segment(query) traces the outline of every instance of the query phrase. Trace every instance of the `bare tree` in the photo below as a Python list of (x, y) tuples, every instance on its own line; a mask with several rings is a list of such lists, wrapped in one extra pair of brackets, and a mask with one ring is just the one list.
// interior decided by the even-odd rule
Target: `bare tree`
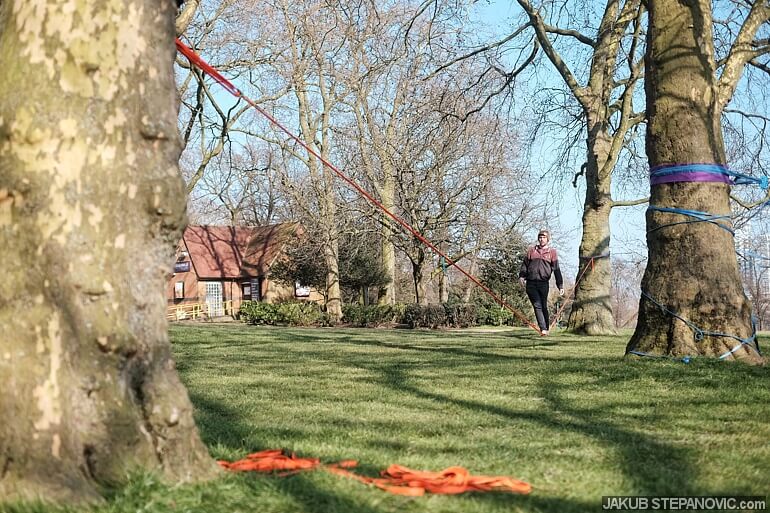
[(6, 278), (0, 286), (0, 326), (5, 334), (0, 359), (0, 413), (0, 500), (38, 499), (74, 503), (100, 501), (100, 490), (124, 481), (130, 470), (158, 471), (174, 481), (212, 477), (217, 469), (200, 440), (192, 416), (192, 406), (174, 368), (166, 329), (163, 285), (184, 223), (184, 187), (178, 173), (177, 104), (172, 70), (175, 3), (169, 0), (133, 0), (118, 3), (0, 2), (0, 41), (4, 73), (0, 79), (0, 253)]
[[(186, 2), (177, 19), (177, 32), (196, 52), (201, 54), (217, 69), (228, 75), (245, 75), (251, 79), (245, 84), (238, 84), (256, 104), (268, 103), (280, 97), (286, 92), (284, 88), (274, 86), (275, 82), (265, 79), (262, 72), (272, 57), (267, 48), (252, 39), (258, 17), (252, 14), (252, 0), (197, 0)], [(209, 166), (225, 153), (232, 151), (233, 144), (238, 145), (239, 134), (254, 122), (249, 115), (251, 106), (245, 102), (235, 100), (211, 85), (202, 71), (190, 65), (184, 58), (177, 58), (181, 105), (179, 121), (185, 147), (182, 163), (188, 194), (192, 193), (196, 186), (204, 177)]]
[(283, 221), (290, 221), (285, 206), (285, 195), (280, 186), (278, 167), (274, 162), (275, 156), (279, 151), (260, 141), (249, 140), (243, 147), (232, 145), (231, 151), (216, 158), (210, 172), (204, 175), (195, 190), (191, 192), (191, 204), (195, 207), (209, 206), (206, 216), (208, 220), (235, 226), (242, 225), (261, 226)]
[[(437, 83), (422, 90), (423, 105), (411, 105), (414, 119), (400, 149), (397, 171), (397, 202), (405, 220), (440, 247), (453, 261), (463, 264), (466, 258), (472, 261), (500, 230), (490, 229), (495, 221), (511, 229), (530, 211), (524, 204), (522, 190), (528, 186), (527, 177), (516, 164), (515, 141), (511, 127), (496, 115), (479, 112), (473, 123), (463, 123), (458, 117), (446, 116), (440, 102), (453, 87), (448, 83)], [(410, 259), (416, 300), (426, 302), (426, 288), (434, 268), (442, 266), (417, 239), (407, 236), (396, 239), (396, 246)], [(449, 290), (443, 286), (443, 300)]]
[[(344, 11), (358, 28), (351, 36), (349, 72), (345, 75), (351, 95), (350, 103), (355, 123), (350, 135), (357, 143), (356, 159), (351, 162), (360, 164), (361, 175), (373, 190), (383, 206), (392, 212), (396, 212), (396, 171), (399, 147), (411, 122), (412, 115), (406, 107), (420, 86), (421, 77), (425, 70), (427, 55), (423, 50), (424, 43), (414, 40), (416, 31), (412, 33), (408, 44), (400, 44), (392, 39), (392, 34), (399, 33), (406, 14), (399, 5), (380, 8), (374, 2), (361, 4), (357, 10)], [(396, 296), (394, 229), (391, 218), (380, 212), (379, 219), (381, 230), (381, 260), (390, 281), (380, 292), (379, 303), (394, 304)]]
[[(527, 0), (516, 0), (526, 13), (544, 52), (580, 106), (585, 126), (587, 157), (583, 170), (586, 183), (586, 192), (583, 215), (583, 232), (580, 247), (580, 267), (590, 264), (592, 269), (577, 284), (568, 327), (577, 333), (596, 334), (610, 333), (614, 330), (610, 300), (610, 260), (606, 257), (609, 252), (610, 234), (609, 221), (610, 211), (615, 204), (611, 196), (611, 179), (630, 129), (644, 119), (643, 114), (634, 111), (634, 91), (643, 71), (639, 50), (641, 39), (644, 8), (639, 0), (607, 0), (596, 35), (587, 36), (578, 31), (548, 24), (542, 13)], [(582, 85), (554, 43), (554, 38), (570, 38), (575, 44), (587, 47), (591, 57), (587, 77)], [(552, 6), (551, 11), (558, 11), (557, 6)]]
[[(610, 239), (609, 218), (612, 207), (627, 204), (611, 199), (612, 174), (634, 127), (644, 120), (644, 115), (634, 109), (634, 92), (643, 72), (642, 47), (644, 8), (640, 0), (607, 0), (603, 9), (596, 12), (594, 3), (581, 1), (540, 2), (536, 4), (528, 0), (516, 0), (525, 15), (525, 21), (513, 27), (509, 33), (497, 41), (488, 42), (450, 60), (440, 70), (468, 59), (483, 59), (488, 63), (487, 70), (476, 82), (466, 85), (470, 89), (483, 82), (503, 83), (491, 95), (516, 90), (516, 81), (527, 68), (540, 62), (539, 49), (562, 80), (566, 91), (549, 84), (539, 87), (544, 98), (539, 106), (533, 100), (510, 94), (508, 100), (521, 104), (532, 103), (538, 119), (536, 125), (555, 124), (564, 143), (556, 162), (564, 164), (582, 137), (586, 145), (585, 160), (580, 175), (585, 177), (586, 186), (579, 268), (591, 263), (591, 271), (578, 283), (568, 325), (574, 332), (600, 334), (614, 331), (610, 298), (610, 265), (608, 256)], [(425, 13), (432, 4), (434, 13), (440, 11), (444, 3), (426, 0), (418, 13)], [(507, 63), (511, 53), (518, 56), (512, 66)], [(556, 165), (553, 170), (561, 172), (566, 165)], [(525, 49), (528, 45), (533, 49), (528, 55)], [(539, 65), (530, 73), (536, 76)], [(534, 131), (535, 137), (543, 128)], [(478, 109), (470, 109), (469, 116)], [(511, 71), (502, 71), (508, 65)]]

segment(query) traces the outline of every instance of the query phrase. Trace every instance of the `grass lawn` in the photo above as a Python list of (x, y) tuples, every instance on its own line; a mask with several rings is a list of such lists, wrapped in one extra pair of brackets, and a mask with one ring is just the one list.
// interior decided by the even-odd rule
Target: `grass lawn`
[(119, 490), (98, 512), (306, 512), (310, 513), (600, 511), (601, 495), (766, 495), (770, 489), (770, 369), (697, 359), (688, 364), (658, 360), (623, 360), (622, 355), (627, 337), (587, 338), (558, 333), (544, 339), (526, 330), (467, 330), (444, 332), (397, 330), (273, 328), (231, 325), (175, 325), (170, 329), (178, 368), (193, 401), (202, 437), (216, 459), (237, 459), (259, 449), (284, 448), (329, 462), (352, 458), (359, 461), (358, 472), (374, 475), (394, 462), (419, 470), (437, 470), (460, 464), (475, 474), (506, 475), (531, 482), (534, 491), (528, 496), (497, 493), (411, 498), (396, 496), (320, 470), (284, 477), (233, 473), (206, 485), (167, 488), (149, 476), (137, 476), (127, 488)]

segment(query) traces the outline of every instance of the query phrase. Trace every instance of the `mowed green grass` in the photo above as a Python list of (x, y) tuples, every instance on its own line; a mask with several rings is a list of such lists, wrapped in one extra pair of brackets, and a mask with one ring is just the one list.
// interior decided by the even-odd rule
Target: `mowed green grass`
[(600, 511), (602, 495), (766, 495), (770, 489), (770, 369), (697, 359), (688, 364), (659, 360), (625, 360), (622, 356), (627, 336), (590, 338), (558, 333), (544, 339), (524, 329), (436, 331), (343, 329), (301, 329), (228, 325), (172, 325), (171, 334), (178, 370), (189, 391), (202, 437), (216, 459), (237, 459), (260, 449), (283, 448), (330, 462), (346, 459), (359, 460), (358, 472), (372, 475), (394, 463), (421, 470), (438, 470), (459, 464), (476, 474), (513, 476), (533, 484), (531, 496), (496, 493), (411, 498), (395, 496), (348, 479), (317, 471), (286, 477), (250, 474), (228, 474), (210, 484), (167, 488), (149, 476), (137, 476), (127, 488), (117, 491), (98, 512), (307, 512), (312, 513), (580, 511)]

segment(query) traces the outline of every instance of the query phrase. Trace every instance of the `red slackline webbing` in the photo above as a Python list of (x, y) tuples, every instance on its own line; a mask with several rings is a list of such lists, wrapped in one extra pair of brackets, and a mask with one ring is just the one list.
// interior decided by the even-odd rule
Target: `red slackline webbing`
[(391, 465), (380, 473), (379, 479), (359, 475), (349, 470), (357, 466), (357, 462), (353, 460), (346, 460), (331, 464), (322, 464), (318, 458), (302, 458), (293, 453), (287, 456), (279, 448), (250, 454), (244, 458), (234, 462), (218, 461), (219, 465), (231, 471), (279, 472), (278, 476), (289, 476), (305, 470), (321, 469), (334, 474), (354, 479), (365, 484), (369, 484), (393, 494), (413, 496), (420, 496), (428, 492), (436, 494), (456, 494), (473, 491), (479, 492), (496, 491), (524, 494), (530, 493), (532, 488), (529, 483), (504, 476), (473, 476), (465, 468), (457, 466), (451, 467), (439, 472), (417, 471), (398, 465)]
[(391, 211), (359, 185), (285, 127), (266, 111), (245, 95), (236, 87), (190, 48), (176, 38), (176, 47), (192, 64), (210, 76), (227, 90), (231, 94), (237, 98), (241, 98), (267, 119), (275, 126), (300, 145), (309, 153), (318, 159), (328, 168), (360, 194), (391, 218), (447, 262), (487, 293), (498, 303), (531, 328), (539, 333), (540, 329), (523, 314), (511, 306), (489, 288), (482, 283), (478, 279), (456, 263), (409, 224)]

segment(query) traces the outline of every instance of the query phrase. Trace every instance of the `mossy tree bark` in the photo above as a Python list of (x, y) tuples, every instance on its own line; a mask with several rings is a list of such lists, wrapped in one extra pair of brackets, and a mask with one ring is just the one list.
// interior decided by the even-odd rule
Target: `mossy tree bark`
[(0, 257), (4, 272), (0, 287), (0, 326), (4, 335), (0, 351), (0, 501), (33, 499), (74, 503), (99, 501), (101, 487), (122, 482), (130, 469), (156, 471), (173, 480), (194, 480), (215, 475), (216, 467), (201, 442), (193, 420), (191, 404), (175, 370), (167, 336), (163, 288), (174, 248), (184, 223), (185, 190), (176, 165), (180, 150), (176, 124), (176, 94), (173, 76), (175, 3), (170, 0), (130, 0), (125, 2), (16, 0), (0, 2), (0, 141)]
[[(742, 289), (732, 234), (709, 222), (681, 223), (690, 219), (678, 214), (647, 211), (649, 260), (643, 279), (638, 324), (626, 350), (674, 356), (695, 355), (718, 357), (736, 346), (737, 339), (714, 336), (699, 337), (689, 325), (662, 309), (659, 304), (702, 330), (727, 334), (744, 339), (752, 335), (751, 306)], [(650, 11), (646, 61), (646, 88), (648, 115), (646, 149), (650, 167), (670, 163), (726, 163), (720, 119), (722, 110), (729, 100), (739, 76), (740, 59), (731, 51), (719, 79), (714, 54), (711, 1), (654, 0), (648, 2)], [(650, 206), (687, 209), (725, 215), (730, 215), (729, 186), (721, 183), (681, 182), (651, 186)], [(728, 357), (759, 363), (763, 359), (750, 346), (743, 345)], [(753, 11), (757, 22), (762, 9)], [(745, 24), (752, 36), (758, 24), (753, 29)], [(758, 8), (766, 2), (756, 2)], [(644, 297), (646, 292), (654, 301)]]

